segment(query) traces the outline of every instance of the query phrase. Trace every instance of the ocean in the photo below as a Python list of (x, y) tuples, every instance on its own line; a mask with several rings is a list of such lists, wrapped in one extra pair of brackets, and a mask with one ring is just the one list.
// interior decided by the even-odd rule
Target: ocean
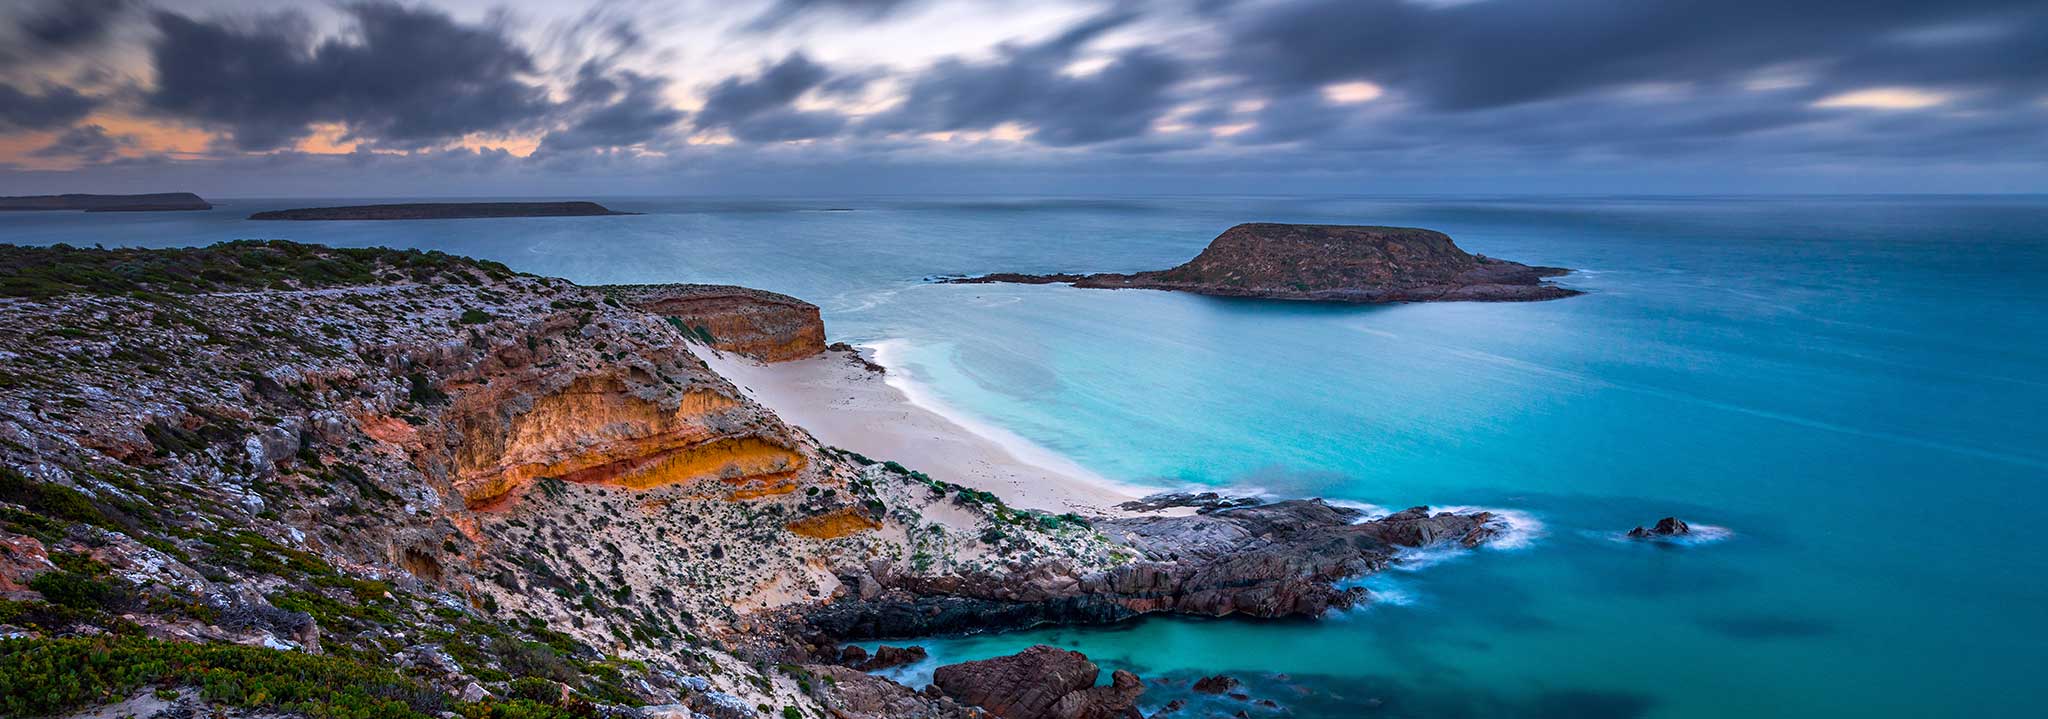
[[(934, 658), (898, 673), (915, 682), (935, 665), (1053, 643), (1157, 681), (1143, 707), (1191, 698), (1183, 716), (1236, 713), (1306, 717), (1905, 717), (2038, 714), (2048, 693), (2048, 555), (2039, 544), (2048, 485), (2048, 197), (2032, 196), (1691, 197), (593, 198), (640, 216), (391, 222), (261, 223), (239, 219), (257, 210), (372, 200), (226, 200), (207, 213), (0, 213), (0, 243), (166, 247), (248, 238), (440, 249), (586, 283), (690, 281), (747, 284), (821, 304), (831, 340), (885, 346), (892, 371), (969, 424), (991, 425), (1129, 485), (1323, 497), (1393, 510), (1416, 505), (1504, 509), (1518, 521), (1514, 540), (1473, 552), (1431, 552), (1365, 582), (1380, 601), (1318, 622), (1151, 619), (1115, 626), (917, 640)], [(1178, 265), (1229, 225), (1247, 221), (1410, 225), (1445, 231), (1470, 252), (1579, 270), (1560, 281), (1587, 295), (1543, 303), (1328, 306), (1046, 286), (931, 284), (931, 277), (989, 272), (1130, 271)], [(1619, 533), (1672, 514), (1710, 530), (1688, 545), (1621, 542)], [(1190, 694), (1190, 680), (1219, 672), (1243, 679), (1250, 701)]]

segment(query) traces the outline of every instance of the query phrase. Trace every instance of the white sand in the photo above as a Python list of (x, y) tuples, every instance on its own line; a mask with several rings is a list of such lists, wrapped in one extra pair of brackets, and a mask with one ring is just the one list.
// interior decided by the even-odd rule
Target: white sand
[(1135, 494), (1068, 460), (1001, 429), (949, 418), (950, 412), (908, 382), (870, 371), (847, 352), (833, 351), (805, 359), (767, 365), (745, 357), (692, 344), (692, 350), (715, 370), (788, 422), (806, 429), (822, 443), (859, 453), (878, 461), (893, 460), (938, 479), (994, 493), (1012, 506), (1102, 516), (1126, 515), (1115, 505), (1135, 498)]

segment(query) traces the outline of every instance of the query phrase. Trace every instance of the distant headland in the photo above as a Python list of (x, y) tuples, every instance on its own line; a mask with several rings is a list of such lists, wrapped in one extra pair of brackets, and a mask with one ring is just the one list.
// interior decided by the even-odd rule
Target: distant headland
[(250, 220), (326, 221), (331, 220), (399, 220), (627, 215), (639, 213), (614, 211), (594, 202), (582, 201), (562, 202), (482, 202), (460, 203), (414, 203), (305, 208), (259, 212), (251, 215)]
[(1533, 266), (1466, 253), (1441, 232), (1417, 228), (1250, 223), (1234, 226), (1217, 237), (1196, 258), (1173, 269), (1125, 274), (1112, 273), (1035, 275), (1007, 273), (944, 280), (951, 283), (1064, 283), (1086, 288), (1175, 290), (1217, 296), (1357, 303), (1449, 301), (1536, 301), (1575, 296), (1582, 292), (1543, 281), (1571, 272), (1563, 268)]
[(75, 194), (0, 197), (0, 211), (73, 211), (96, 212), (187, 211), (212, 209), (212, 205), (195, 194), (187, 192), (122, 195)]

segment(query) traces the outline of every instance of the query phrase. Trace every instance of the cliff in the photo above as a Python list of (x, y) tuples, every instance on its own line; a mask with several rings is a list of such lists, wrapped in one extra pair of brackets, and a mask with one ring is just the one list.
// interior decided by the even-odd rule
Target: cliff
[[(1497, 524), (1490, 515), (1407, 512), (1373, 521), (1321, 502), (1229, 503), (1192, 515), (1095, 518), (1017, 510), (987, 493), (823, 445), (751, 400), (696, 356), (700, 332), (594, 289), (441, 253), (245, 241), (183, 250), (0, 247), (0, 495), (0, 634), (0, 664), (37, 669), (5, 678), (0, 715), (35, 716), (117, 704), (116, 715), (154, 701), (197, 714), (236, 709), (325, 716), (588, 716), (749, 717), (763, 705), (810, 717), (967, 717), (962, 701), (1009, 706), (1014, 700), (976, 689), (947, 699), (842, 667), (843, 640), (880, 633), (1013, 628), (1047, 621), (1104, 623), (1151, 612), (1306, 617), (1368, 599), (1343, 580), (1396, 562), (1398, 547), (1485, 541)], [(1060, 695), (1090, 706), (1124, 706), (1138, 686)]]
[(1173, 269), (1133, 273), (1028, 275), (1007, 273), (952, 280), (957, 283), (1066, 283), (1087, 288), (1172, 290), (1219, 296), (1358, 303), (1446, 301), (1527, 301), (1570, 297), (1581, 292), (1547, 283), (1543, 279), (1568, 274), (1566, 269), (1531, 266), (1467, 253), (1441, 232), (1412, 228), (1251, 223), (1234, 226), (1217, 237), (1197, 257)]
[(58, 211), (65, 210), (93, 212), (156, 211), (187, 211), (212, 209), (212, 205), (192, 192), (125, 195), (70, 194), (58, 195), (0, 197), (0, 211)]
[(400, 220), (627, 215), (638, 213), (613, 211), (595, 202), (572, 201), (568, 202), (484, 202), (462, 203), (414, 203), (306, 208), (258, 212), (248, 216), (252, 220), (334, 221), (345, 220)]
[(825, 351), (825, 333), (818, 306), (786, 295), (737, 286), (690, 284), (622, 285), (601, 288), (606, 293), (633, 308), (665, 317), (690, 334), (719, 350), (745, 355), (766, 362), (780, 362), (812, 356)]

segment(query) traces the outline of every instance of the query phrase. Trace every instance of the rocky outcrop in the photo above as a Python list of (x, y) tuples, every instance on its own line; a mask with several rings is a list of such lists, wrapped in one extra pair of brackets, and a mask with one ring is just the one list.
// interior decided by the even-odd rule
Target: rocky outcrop
[(1556, 299), (1581, 293), (1543, 281), (1570, 272), (1561, 268), (1532, 266), (1466, 253), (1440, 232), (1418, 228), (1251, 223), (1234, 226), (1217, 237), (1194, 259), (1173, 269), (1133, 273), (1027, 275), (1006, 273), (948, 281), (958, 283), (1063, 283), (1086, 288), (1175, 290), (1216, 296), (1357, 303), (1448, 301), (1522, 301)]
[(483, 202), (461, 203), (414, 203), (304, 208), (258, 212), (249, 216), (249, 220), (322, 221), (363, 220), (405, 220), (630, 215), (639, 213), (613, 211), (595, 202), (571, 201), (567, 202)]
[(785, 526), (791, 533), (816, 539), (835, 539), (861, 532), (880, 528), (882, 524), (867, 508), (850, 506), (792, 521)]
[(457, 487), (471, 507), (484, 507), (541, 478), (643, 489), (715, 478), (728, 485), (737, 497), (794, 491), (793, 475), (807, 463), (781, 425), (723, 390), (705, 386), (678, 393), (658, 382), (652, 373), (627, 370), (574, 376), (557, 387), (547, 374), (507, 373), (456, 395), (450, 411)]
[(1188, 492), (1160, 493), (1121, 503), (1117, 508), (1132, 512), (1157, 512), (1181, 507), (1195, 508), (1199, 513), (1235, 507), (1256, 506), (1263, 501), (1254, 497), (1225, 496), (1212, 491), (1194, 493)]
[(1196, 681), (1192, 686), (1193, 691), (1204, 694), (1219, 695), (1232, 691), (1240, 685), (1239, 681), (1232, 677), (1221, 675), (1215, 675), (1202, 678)]
[(29, 581), (38, 575), (55, 568), (43, 544), (35, 538), (0, 530), (0, 599), (17, 599), (33, 595), (33, 591), (28, 588)]
[(880, 645), (872, 655), (855, 645), (848, 645), (841, 655), (841, 662), (847, 666), (870, 672), (899, 667), (922, 661), (928, 658), (927, 650), (920, 646), (899, 647), (888, 645)]
[(1667, 538), (1687, 535), (1692, 532), (1691, 527), (1685, 522), (1675, 517), (1666, 517), (1661, 519), (1649, 530), (1639, 525), (1628, 532), (1627, 537), (1635, 539), (1646, 539)]
[(0, 197), (0, 211), (56, 211), (115, 212), (158, 211), (190, 211), (211, 209), (212, 205), (192, 192), (119, 195), (75, 194), (32, 196)]
[(809, 665), (804, 668), (820, 678), (819, 690), (836, 719), (948, 719), (978, 716), (947, 697), (921, 694), (890, 680), (847, 667), (830, 665)]
[(932, 682), (944, 694), (961, 703), (982, 708), (991, 715), (1005, 719), (1120, 719), (1141, 717), (1133, 705), (1144, 690), (1143, 682), (1134, 674), (1121, 670), (1114, 671), (1110, 686), (1096, 687), (1100, 669), (1080, 653), (1038, 644), (1014, 655), (938, 667)]
[(749, 288), (722, 285), (676, 284), (668, 285), (623, 285), (604, 288), (611, 296), (634, 308), (666, 317), (680, 329), (719, 350), (745, 355), (766, 362), (781, 362), (813, 356), (825, 351), (825, 333), (818, 306), (788, 296)]
[(1186, 516), (1147, 516), (1094, 520), (1092, 529), (1136, 554), (1131, 561), (1092, 572), (1057, 562), (1025, 566), (1012, 564), (997, 571), (943, 576), (876, 576), (872, 571), (850, 570), (840, 578), (848, 586), (881, 588), (813, 610), (804, 618), (813, 629), (836, 638), (905, 636), (1016, 628), (1049, 623), (1105, 623), (1156, 612), (1205, 616), (1314, 617), (1367, 600), (1367, 589), (1342, 585), (1343, 580), (1387, 568), (1400, 548), (1447, 544), (1474, 548), (1505, 528), (1504, 522), (1490, 513), (1432, 513), (1421, 506), (1366, 522), (1358, 510), (1334, 506), (1320, 500), (1291, 500), (1264, 505), (1222, 509)]

